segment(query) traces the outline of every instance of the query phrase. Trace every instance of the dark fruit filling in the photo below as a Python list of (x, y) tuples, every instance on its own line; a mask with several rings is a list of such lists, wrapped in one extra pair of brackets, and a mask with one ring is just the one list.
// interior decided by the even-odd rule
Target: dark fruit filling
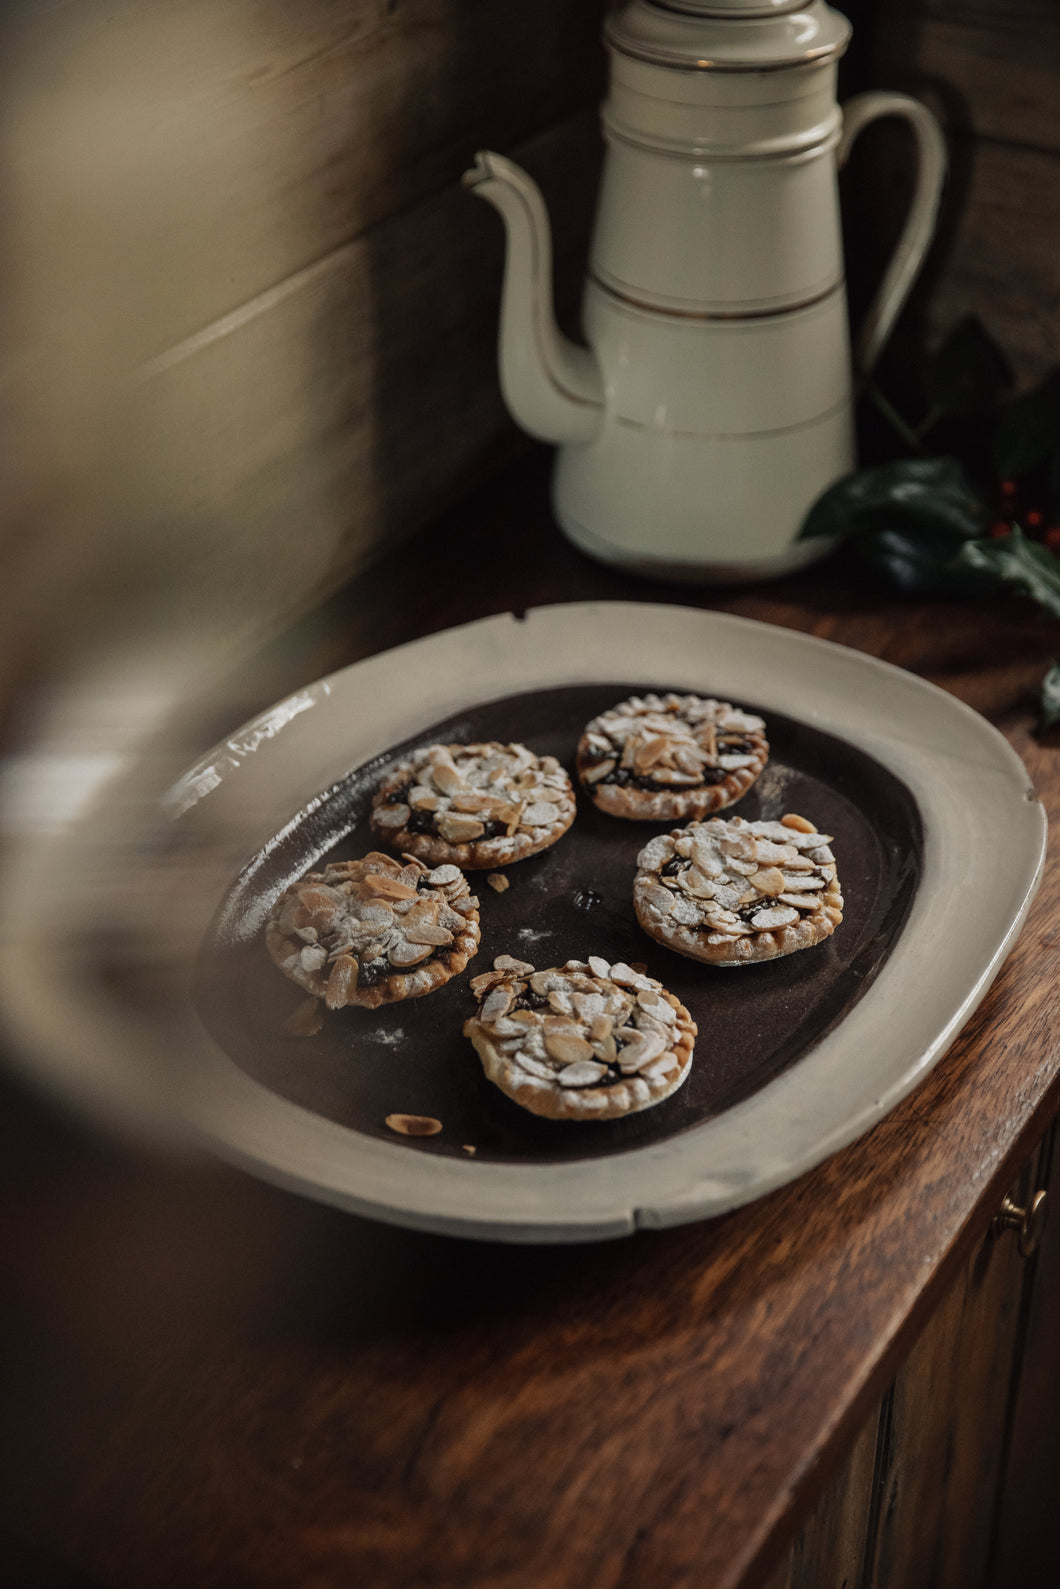
[(357, 987), (369, 989), (376, 986), (393, 973), (394, 969), (385, 957), (365, 964), (360, 964), (357, 982)]
[[(639, 775), (632, 769), (617, 766), (596, 782), (654, 792), (673, 792), (675, 786), (657, 781), (648, 775)], [(717, 740), (719, 753), (730, 754), (754, 754), (758, 748), (752, 741), (743, 738), (737, 739), (721, 735)], [(678, 791), (701, 786), (713, 786), (725, 780), (727, 773), (720, 768), (704, 767), (696, 785), (676, 786)], [(592, 751), (582, 755), (583, 770), (588, 770), (606, 760), (620, 756), (621, 748), (616, 746), (607, 751)]]
[[(437, 836), (436, 812), (428, 810), (410, 809), (410, 815), (405, 824), (404, 831), (412, 834)], [(486, 819), (483, 823), (484, 832), (478, 838), (493, 839), (509, 835), (506, 823)], [(388, 795), (386, 803), (395, 804), (408, 802), (408, 797), (414, 785), (409, 781)]]
[[(625, 769), (617, 767), (596, 782), (654, 792), (674, 792), (675, 785), (659, 782), (647, 775), (638, 775), (631, 769)], [(695, 787), (712, 785), (723, 782), (727, 774), (719, 768), (704, 767), (695, 785), (683, 785), (677, 786), (679, 793)]]
[[(528, 988), (524, 992), (517, 996), (511, 1006), (511, 1010), (525, 1009), (533, 1011), (550, 1009), (548, 996), (539, 994)], [(608, 1087), (629, 1079), (621, 1070), (617, 1062), (608, 1063), (606, 1073), (593, 1083), (588, 1083), (583, 1090)], [(614, 1036), (618, 1053), (633, 1036), (633, 1032), (615, 1031)]]

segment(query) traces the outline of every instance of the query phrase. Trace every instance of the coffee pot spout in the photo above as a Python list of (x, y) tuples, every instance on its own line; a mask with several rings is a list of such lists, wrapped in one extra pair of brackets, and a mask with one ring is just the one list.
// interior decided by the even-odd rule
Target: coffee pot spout
[(494, 205), (506, 225), (507, 249), (502, 295), (499, 346), (500, 381), (505, 401), (516, 422), (537, 439), (556, 444), (587, 442), (599, 427), (603, 405), (603, 382), (591, 351), (567, 340), (556, 325), (552, 301), (551, 232), (546, 208), (539, 188), (521, 168), (497, 153), (481, 151), (463, 178), (465, 186)]

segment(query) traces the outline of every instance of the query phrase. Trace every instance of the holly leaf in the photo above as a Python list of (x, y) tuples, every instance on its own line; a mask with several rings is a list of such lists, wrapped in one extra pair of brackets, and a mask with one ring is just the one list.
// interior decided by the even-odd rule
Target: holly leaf
[(800, 539), (816, 536), (851, 538), (861, 559), (899, 588), (910, 593), (978, 594), (994, 583), (990, 576), (966, 567), (957, 568), (953, 561), (964, 544), (981, 536), (989, 523), (989, 510), (976, 493), (959, 462), (952, 458), (918, 458), (897, 460), (848, 475), (824, 492), (810, 511), (800, 531)]
[(1042, 683), (1040, 693), (1041, 727), (1047, 729), (1054, 727), (1060, 720), (1060, 665), (1054, 662), (1050, 667)]
[(1060, 370), (1053, 370), (1038, 386), (1014, 399), (1001, 411), (994, 439), (994, 465), (998, 479), (1024, 479), (1040, 466), (1049, 464), (1060, 455)]
[(1002, 390), (1011, 384), (1012, 374), (1004, 355), (975, 315), (967, 315), (956, 324), (939, 347), (927, 360), (925, 378), (932, 422), (944, 417), (970, 417), (990, 413)]
[(992, 576), (1005, 588), (1031, 598), (1051, 616), (1060, 618), (1060, 562), (1044, 545), (1027, 540), (1017, 526), (1005, 538), (970, 541), (963, 546), (954, 561), (955, 568)]
[(879, 531), (859, 537), (853, 544), (859, 559), (866, 567), (907, 595), (981, 596), (999, 588), (991, 574), (955, 565), (953, 540), (948, 535), (938, 535), (922, 529), (910, 530), (893, 529)]

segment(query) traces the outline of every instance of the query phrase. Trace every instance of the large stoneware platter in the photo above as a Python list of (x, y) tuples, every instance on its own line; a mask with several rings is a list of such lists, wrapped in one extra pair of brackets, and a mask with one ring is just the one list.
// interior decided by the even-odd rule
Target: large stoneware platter
[[(874, 658), (801, 634), (732, 617), (663, 604), (571, 604), (494, 617), (370, 658), (306, 688), (233, 736), (182, 779), (173, 799), (176, 832), (241, 831), (242, 861), (210, 908), (188, 1000), (192, 1020), (180, 1105), (200, 1141), (252, 1171), (317, 1198), (381, 1219), (459, 1235), (528, 1242), (586, 1240), (715, 1216), (786, 1183), (869, 1129), (930, 1072), (980, 1001), (1014, 942), (1040, 879), (1046, 826), (1021, 762), (991, 725), (945, 692)], [(606, 818), (581, 797), (575, 825), (554, 848), (509, 868), (505, 892), (470, 874), (481, 901), (482, 947), (466, 972), (433, 995), (372, 1011), (337, 1011), (314, 1038), (285, 1037), (282, 1024), (304, 995), (272, 966), (263, 948), (263, 920), (279, 891), (325, 858), (343, 859), (376, 847), (365, 817), (382, 772), (403, 749), (437, 740), (519, 740), (572, 766), (584, 721), (631, 693), (692, 691), (734, 702), (765, 717), (773, 754), (765, 775), (732, 811), (753, 820), (799, 811), (832, 836), (847, 908), (841, 926), (827, 943), (776, 961), (730, 969), (703, 966), (657, 945), (639, 930), (630, 897), (638, 850), (660, 826)], [(505, 952), (543, 968), (592, 954), (644, 965), (690, 1008), (700, 1031), (687, 1083), (659, 1106), (614, 1123), (541, 1121), (520, 1110), (487, 1082), (460, 1028), (475, 1006), (467, 982)], [(434, 1116), (443, 1128), (433, 1137), (397, 1137), (385, 1122), (394, 1113)]]

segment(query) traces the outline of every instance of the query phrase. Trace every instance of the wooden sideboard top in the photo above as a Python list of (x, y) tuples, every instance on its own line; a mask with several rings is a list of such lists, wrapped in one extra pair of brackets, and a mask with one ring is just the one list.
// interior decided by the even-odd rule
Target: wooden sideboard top
[[(1060, 875), (1054, 859), (1020, 941), (973, 1020), (928, 1079), (865, 1137), (787, 1187), (718, 1220), (576, 1248), (509, 1247), (402, 1232), (314, 1205), (219, 1165), (160, 1161), (131, 1146), (101, 1141), (13, 1086), (0, 1134), (1, 1247), (11, 1278), (8, 1412), (0, 1439), (0, 1528), (111, 1589), (180, 1585), (474, 1589), (744, 1589), (762, 1580), (1049, 1121), (1059, 1096)], [(998, 724), (1024, 759), (1050, 815), (1060, 812), (1060, 739), (1034, 736), (1036, 686), (1056, 645), (1055, 629), (1022, 604), (903, 600), (830, 566), (773, 585), (722, 592), (638, 582), (589, 562), (564, 543), (549, 519), (543, 461), (535, 457), (399, 549), (333, 598), (245, 676), (247, 715), (307, 679), (386, 647), (484, 614), (568, 599), (646, 599), (722, 609), (820, 635), (914, 670), (957, 695)]]

